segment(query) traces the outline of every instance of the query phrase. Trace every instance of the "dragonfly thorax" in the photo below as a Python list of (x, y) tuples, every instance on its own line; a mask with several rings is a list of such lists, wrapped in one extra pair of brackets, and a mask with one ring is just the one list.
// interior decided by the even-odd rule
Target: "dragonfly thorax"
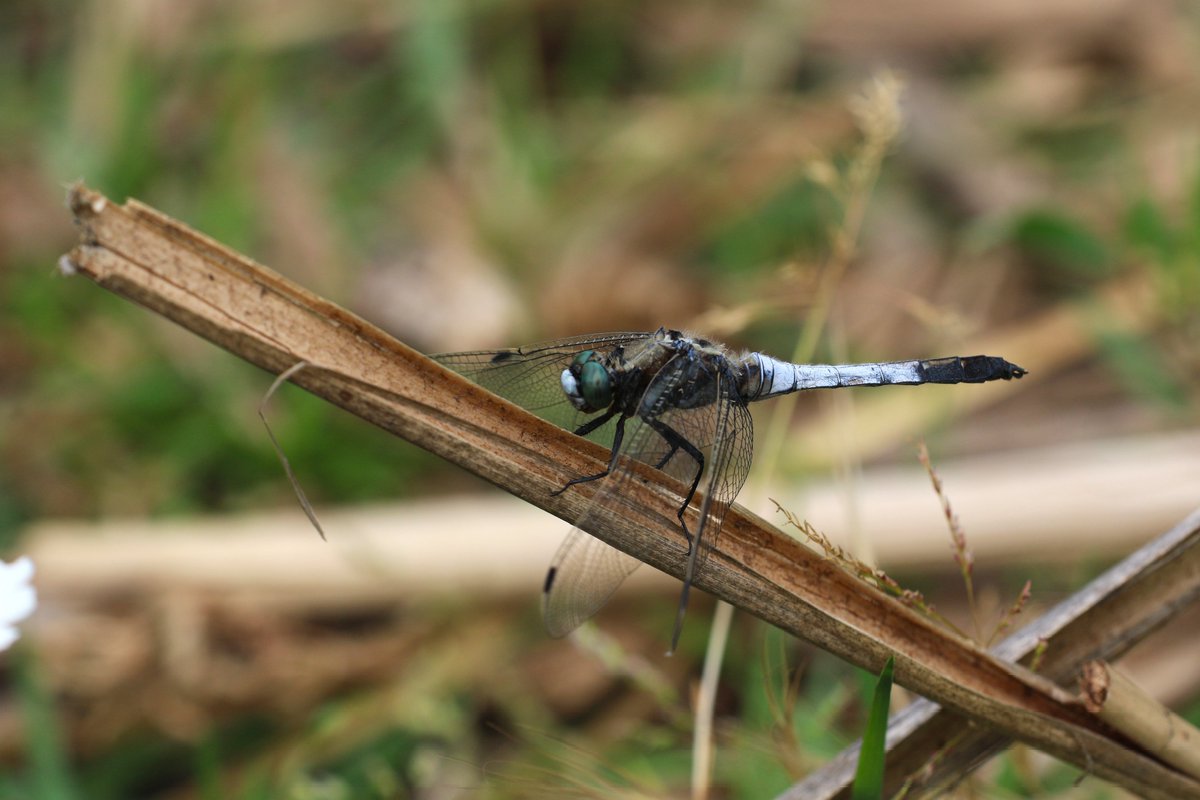
[(573, 406), (577, 409), (586, 413), (593, 413), (609, 407), (613, 399), (613, 379), (598, 352), (594, 350), (586, 350), (576, 356), (569, 367), (561, 372), (560, 381), (564, 392)]

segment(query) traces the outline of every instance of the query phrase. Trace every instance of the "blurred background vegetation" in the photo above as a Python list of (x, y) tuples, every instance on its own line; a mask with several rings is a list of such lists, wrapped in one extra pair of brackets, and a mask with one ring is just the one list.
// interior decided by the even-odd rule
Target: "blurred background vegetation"
[[(29, 525), (49, 519), (161, 518), (291, 507), (296, 503), (254, 413), (270, 377), (83, 280), (58, 277), (54, 263), (76, 240), (62, 197), (77, 178), (118, 201), (135, 196), (345, 306), (425, 352), (476, 349), (593, 331), (683, 326), (786, 358), (814, 312), (828, 319), (815, 354), (821, 360), (882, 360), (963, 353), (979, 342), (1032, 371), (998, 406), (903, 433), (901, 444), (867, 454), (858, 466), (912, 461), (914, 438), (937, 434), (941, 456), (1191, 430), (1200, 416), (1200, 93), (1194, 9), (1162, 0), (1092, 4), (1045, 0), (968, 10), (948, 1), (810, 3), (291, 2), (204, 0), (4, 1), (0, 13), (0, 540), (15, 554)], [(160, 600), (134, 593), (64, 612), (43, 594), (43, 615), (70, 616), (75, 651), (36, 629), (7, 661), (0, 729), (0, 797), (230, 797), (683, 796), (689, 768), (689, 696), (704, 646), (707, 607), (698, 603), (678, 658), (659, 660), (669, 598), (617, 609), (614, 626), (623, 646), (613, 661), (539, 633), (533, 584), (522, 597), (296, 615), (233, 613), (208, 596), (190, 602), (237, 690), (187, 693)], [(841, 666), (744, 619), (736, 630), (718, 704), (717, 797), (769, 797), (851, 741), (863, 719), (858, 679)], [(273, 422), (314, 503), (329, 506), (482, 492), (476, 480), (297, 391), (278, 398)], [(1060, 796), (1075, 774), (1010, 758), (987, 776), (987, 796)], [(784, 480), (809, 479), (831, 459), (783, 458)], [(1088, 320), (1082, 346), (1052, 334), (1066, 314)], [(1067, 592), (1098, 566), (1090, 561), (1045, 580)], [(872, 136), (898, 112), (904, 126), (875, 153)]]

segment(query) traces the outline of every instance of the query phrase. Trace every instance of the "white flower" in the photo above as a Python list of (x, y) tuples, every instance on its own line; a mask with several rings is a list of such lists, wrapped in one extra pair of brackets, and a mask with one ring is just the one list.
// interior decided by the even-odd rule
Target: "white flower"
[(22, 556), (10, 565), (0, 560), (0, 651), (8, 649), (17, 639), (19, 635), (15, 625), (32, 614), (36, 606), (36, 592), (30, 582), (34, 573), (34, 563), (26, 556)]

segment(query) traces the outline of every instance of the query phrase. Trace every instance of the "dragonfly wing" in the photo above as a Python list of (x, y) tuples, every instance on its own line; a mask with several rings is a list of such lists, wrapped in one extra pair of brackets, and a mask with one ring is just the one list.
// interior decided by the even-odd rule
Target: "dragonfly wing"
[[(546, 420), (573, 431), (589, 418), (572, 406), (561, 386), (560, 375), (580, 352), (590, 349), (605, 350), (645, 339), (655, 334), (631, 332), (625, 333), (597, 334), (566, 338), (525, 347), (497, 350), (434, 354), (431, 358), (475, 383)], [(586, 438), (611, 446), (613, 425), (608, 424)]]
[[(659, 436), (651, 432), (642, 419), (633, 417), (625, 420), (625, 432), (614, 469), (601, 480), (602, 484), (557, 552), (548, 571), (543, 594), (543, 611), (546, 628), (552, 636), (564, 636), (597, 613), (625, 579), (641, 562), (637, 559), (601, 541), (586, 532), (615, 506), (619, 506), (628, 495), (629, 482), (634, 479), (628, 465), (632, 459), (657, 465), (662, 459), (656, 449)], [(652, 384), (664, 386), (678, 373), (676, 358), (672, 358), (659, 372)]]
[(607, 601), (627, 576), (641, 564), (639, 560), (616, 549), (576, 527), (572, 529), (557, 551), (549, 569), (543, 591), (543, 616), (546, 628), (551, 636), (563, 637), (594, 615)]
[[(722, 376), (718, 388), (716, 401), (701, 408), (691, 409), (668, 408), (658, 419), (685, 438), (696, 443), (705, 456), (705, 468), (695, 497), (684, 514), (684, 523), (688, 531), (695, 535), (689, 577), (704, 564), (718, 537), (728, 508), (733, 504), (749, 473), (753, 454), (753, 421), (748, 409), (732, 391), (732, 384)], [(691, 467), (684, 455), (677, 452), (663, 470), (678, 477), (685, 476)]]
[[(724, 518), (749, 474), (753, 450), (753, 423), (748, 410), (733, 390), (731, 382), (722, 378), (716, 402), (711, 407), (712, 420), (705, 422), (700, 429), (713, 431), (713, 438), (699, 492), (699, 502), (691, 504), (696, 507), (695, 533), (685, 571), (678, 610), (671, 641), (671, 651), (675, 650), (681, 633), (692, 581), (705, 564), (720, 534)], [(688, 421), (670, 419), (686, 430)]]
[[(655, 466), (688, 487), (696, 483), (696, 491), (682, 510), (682, 520), (686, 534), (696, 541), (696, 567), (702, 566), (718, 535), (726, 512), (740, 491), (749, 473), (753, 452), (753, 421), (746, 406), (737, 395), (732, 376), (718, 368), (712, 376), (714, 384), (711, 401), (690, 407), (665, 400), (646, 413), (657, 425), (641, 424), (627, 449), (632, 458)], [(691, 448), (673, 446), (673, 440), (687, 441)], [(699, 452), (704, 470), (697, 476), (700, 465), (695, 456)], [(662, 375), (663, 381), (672, 380), (673, 376)], [(656, 389), (653, 383), (647, 394)]]
[[(643, 341), (655, 334), (642, 332), (631, 332), (580, 336), (514, 349), (438, 354), (430, 357), (494, 393), (559, 426), (574, 431), (590, 417), (574, 409), (561, 386), (560, 376), (580, 352), (591, 349), (603, 351)], [(543, 609), (547, 630), (554, 636), (564, 636), (598, 611), (625, 578), (640, 562), (593, 537), (576, 527), (568, 534), (551, 563), (543, 591)], [(612, 447), (616, 421), (611, 421), (588, 434), (588, 438), (607, 447)], [(626, 427), (627, 432), (635, 430), (638, 422), (631, 420)], [(603, 487), (597, 501), (602, 503), (608, 487)]]
[[(704, 403), (680, 404), (679, 399), (696, 373), (687, 371), (691, 362), (676, 356), (660, 369), (647, 388), (646, 396), (658, 398), (656, 406), (626, 420), (623, 443), (615, 467), (557, 552), (548, 572), (542, 599), (546, 624), (550, 634), (561, 637), (595, 614), (640, 562), (585, 533), (588, 528), (627, 496), (633, 474), (629, 468), (630, 461), (641, 461), (681, 481), (689, 495), (680, 498), (680, 516), (691, 553), (681, 601), (681, 617), (694, 572), (702, 567), (720, 529), (725, 514), (746, 479), (752, 452), (752, 422), (722, 358), (710, 362), (707, 386), (713, 390)], [(572, 407), (561, 387), (560, 376), (581, 351), (631, 345), (656, 335), (649, 333), (620, 333), (575, 337), (517, 349), (443, 354), (431, 357), (454, 371), (547, 420), (573, 431), (589, 418)], [(611, 448), (616, 419), (590, 433), (587, 437)]]
[[(711, 390), (705, 402), (690, 405), (665, 391), (652, 395), (654, 384), (646, 393), (663, 399), (655, 407), (645, 411), (647, 420), (630, 446), (631, 456), (661, 469), (695, 492), (681, 498), (679, 518), (687, 538), (688, 558), (671, 646), (673, 651), (679, 637), (693, 579), (706, 562), (719, 535), (725, 516), (748, 476), (753, 452), (753, 422), (745, 404), (737, 393), (734, 381), (725, 362), (713, 362), (709, 375)], [(677, 376), (661, 375), (664, 381), (675, 380)]]
[(651, 382), (646, 395), (662, 398), (657, 407), (647, 409), (646, 418), (627, 419), (624, 441), (614, 470), (602, 480), (604, 484), (560, 549), (547, 577), (544, 605), (548, 630), (562, 636), (597, 612), (639, 561), (584, 533), (594, 518), (622, 503), (631, 494), (631, 482), (638, 479), (630, 468), (632, 460), (648, 464), (678, 480), (686, 493), (695, 484), (696, 491), (680, 499), (680, 517), (690, 544), (681, 535), (681, 547), (692, 547), (680, 605), (682, 615), (693, 575), (702, 567), (723, 522), (724, 516), (748, 475), (754, 434), (750, 414), (735, 393), (729, 375), (715, 374), (712, 402), (692, 407), (679, 407), (675, 390), (688, 378), (680, 358), (668, 361)]

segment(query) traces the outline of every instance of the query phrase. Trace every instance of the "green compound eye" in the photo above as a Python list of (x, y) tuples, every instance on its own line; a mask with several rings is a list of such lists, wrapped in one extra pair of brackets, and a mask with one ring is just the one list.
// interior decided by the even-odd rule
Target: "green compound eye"
[(586, 350), (577, 354), (572, 363), (572, 367), (582, 367), (588, 362), (592, 360), (595, 355), (595, 350)]
[(588, 361), (582, 365), (580, 380), (580, 388), (584, 399), (590, 407), (598, 410), (606, 408), (611, 404), (613, 396), (613, 388), (609, 374), (602, 364), (596, 361)]

